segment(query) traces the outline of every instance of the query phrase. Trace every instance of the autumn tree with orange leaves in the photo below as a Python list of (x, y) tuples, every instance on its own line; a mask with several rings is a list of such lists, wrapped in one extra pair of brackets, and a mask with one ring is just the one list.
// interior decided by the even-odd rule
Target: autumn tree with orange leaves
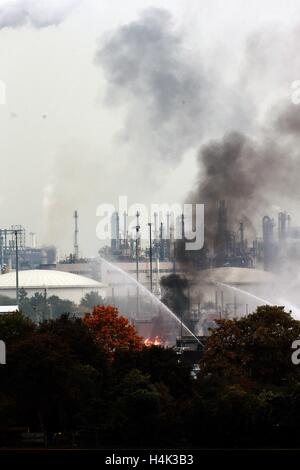
[(136, 328), (129, 323), (128, 319), (119, 314), (118, 308), (110, 305), (106, 306), (102, 305), (94, 306), (92, 313), (88, 313), (84, 316), (83, 321), (92, 331), (97, 342), (109, 359), (113, 359), (115, 351), (120, 349), (131, 350), (141, 350), (143, 346), (143, 337), (138, 336)]

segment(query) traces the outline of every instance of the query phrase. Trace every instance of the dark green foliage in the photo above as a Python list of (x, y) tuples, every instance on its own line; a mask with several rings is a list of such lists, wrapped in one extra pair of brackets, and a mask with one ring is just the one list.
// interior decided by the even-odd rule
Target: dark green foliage
[(4, 341), (8, 344), (11, 342), (15, 342), (26, 337), (29, 334), (35, 331), (36, 327), (32, 321), (20, 312), (10, 314), (0, 315), (0, 339)]
[(204, 372), (220, 376), (232, 383), (258, 382), (274, 384), (279, 384), (287, 380), (299, 379), (300, 368), (296, 369), (291, 360), (291, 348), (293, 341), (300, 338), (300, 322), (294, 319), (280, 307), (262, 306), (254, 313), (238, 320), (218, 320), (217, 323), (219, 327), (213, 331), (207, 342), (205, 355), (202, 364)]
[(171, 349), (165, 349), (161, 347), (152, 346), (152, 347), (145, 348), (141, 351), (130, 351), (124, 352), (120, 351), (115, 360), (116, 374), (122, 374), (126, 373), (132, 369), (137, 369), (149, 375), (154, 383), (165, 383), (174, 396), (183, 396), (190, 393), (192, 380), (190, 372), (190, 368), (183, 364), (179, 363), (177, 354)]
[(75, 313), (77, 309), (76, 308), (75, 304), (71, 301), (69, 300), (61, 299), (57, 296), (52, 295), (54, 296), (50, 296), (47, 300), (50, 311), (51, 318), (58, 318), (62, 315), (68, 313)]
[(80, 306), (84, 307), (88, 309), (92, 309), (95, 306), (104, 304), (104, 300), (103, 299), (99, 294), (100, 293), (96, 292), (93, 291), (88, 293), (81, 299)]
[(91, 332), (82, 321), (81, 319), (64, 314), (58, 320), (49, 320), (42, 323), (39, 328), (40, 332), (57, 336), (60, 342), (68, 346), (76, 359), (83, 363), (99, 367), (101, 372), (104, 371), (105, 365), (104, 357), (102, 352), (99, 348)]
[(66, 447), (74, 443), (80, 447), (126, 448), (137, 447), (183, 448), (191, 447), (298, 447), (298, 425), (300, 417), (300, 367), (291, 363), (291, 342), (300, 336), (300, 323), (277, 307), (264, 306), (246, 318), (234, 321), (222, 320), (208, 342), (198, 379), (192, 378), (189, 369), (173, 350), (156, 347), (145, 348), (140, 351), (115, 351), (114, 361), (108, 361), (93, 333), (81, 320), (69, 315), (35, 324), (20, 313), (0, 316), (0, 338), (7, 342), (7, 365), (0, 367), (0, 418), (1, 422), (0, 445), (19, 445), (17, 438), (13, 441), (8, 439), (12, 429), (28, 428), (32, 431), (47, 431), (50, 446), (58, 445), (54, 437), (59, 431), (64, 437)]
[(25, 289), (20, 289), (19, 296), (19, 302), (20, 310), (35, 322), (39, 323), (47, 319), (54, 318), (59, 318), (62, 314), (71, 313), (76, 313), (78, 309), (72, 301), (61, 299), (57, 296), (53, 296), (47, 297), (46, 292), (43, 294), (39, 293), (35, 293), (30, 299)]

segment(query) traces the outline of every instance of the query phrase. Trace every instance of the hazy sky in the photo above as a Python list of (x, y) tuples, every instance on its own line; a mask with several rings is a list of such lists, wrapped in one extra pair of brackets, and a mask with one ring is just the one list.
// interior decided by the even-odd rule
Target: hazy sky
[[(266, 109), (278, 99), (288, 99), (291, 82), (300, 78), (300, 71), (292, 64), (296, 50), (291, 51), (278, 45), (299, 24), (300, 10), (299, 1), (258, 0), (247, 2), (239, 0), (151, 0), (68, 0), (0, 0), (0, 79), (6, 83), (6, 104), (0, 106), (0, 152), (2, 164), (0, 174), (0, 200), (1, 228), (20, 223), (30, 232), (36, 232), (39, 243), (56, 243), (64, 256), (72, 250), (73, 211), (78, 208), (80, 227), (80, 250), (83, 255), (95, 255), (100, 244), (95, 235), (97, 206), (101, 203), (115, 202), (117, 195), (128, 195), (130, 202), (181, 202), (195, 181), (195, 157), (201, 144), (211, 137), (218, 137), (232, 128), (253, 134)], [(269, 65), (262, 76), (250, 67), (249, 51), (252, 37), (261, 39), (268, 51), (258, 59)], [(282, 63), (278, 62), (278, 50), (292, 65), (288, 74), (282, 75)], [(176, 73), (173, 90), (167, 86), (170, 68)], [(265, 40), (265, 34), (278, 42), (273, 56), (272, 40)], [(157, 50), (153, 45), (159, 35)]]

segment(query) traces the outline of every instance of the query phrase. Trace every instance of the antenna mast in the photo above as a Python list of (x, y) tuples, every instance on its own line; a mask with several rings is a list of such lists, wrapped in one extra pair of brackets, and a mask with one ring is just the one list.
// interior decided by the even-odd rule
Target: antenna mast
[(74, 237), (74, 256), (77, 261), (79, 258), (79, 253), (78, 236), (78, 231), (79, 233), (78, 226), (78, 214), (77, 210), (75, 210), (74, 215), (75, 224)]

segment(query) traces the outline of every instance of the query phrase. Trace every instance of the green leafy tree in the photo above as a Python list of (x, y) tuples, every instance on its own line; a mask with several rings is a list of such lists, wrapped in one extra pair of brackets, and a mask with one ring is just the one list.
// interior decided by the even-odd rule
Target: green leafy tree
[(59, 318), (62, 314), (69, 313), (76, 313), (77, 309), (74, 303), (71, 301), (59, 298), (58, 296), (54, 296), (47, 297), (46, 292), (44, 294), (40, 293), (35, 293), (30, 299), (25, 289), (20, 289), (19, 298), (19, 304), (20, 308), (25, 314), (31, 318), (36, 322), (40, 322), (47, 319), (51, 318)]
[(74, 426), (74, 417), (80, 408), (90, 397), (93, 383), (98, 372), (90, 365), (81, 363), (75, 359), (68, 344), (64, 343), (58, 336), (38, 331), (12, 345), (9, 351), (9, 366), (6, 370), (2, 386), (4, 390), (15, 398), (18, 407), (21, 411), (18, 424), (23, 426), (27, 424), (33, 429), (48, 431), (61, 429), (67, 430)]
[(89, 309), (91, 309), (95, 306), (104, 304), (104, 300), (103, 299), (99, 294), (98, 292), (94, 291), (88, 293), (81, 299), (80, 306), (85, 307)]
[(45, 431), (70, 430), (83, 421), (89, 407), (98, 400), (106, 389), (104, 383), (107, 372), (107, 363), (104, 354), (97, 344), (93, 335), (86, 325), (79, 318), (70, 318), (66, 315), (57, 320), (49, 320), (35, 326), (29, 319), (18, 313), (0, 318), (0, 334), (8, 341), (7, 356), (8, 367), (0, 369), (1, 384), (3, 397), (0, 393), (0, 410), (7, 422), (14, 420), (14, 426), (26, 426), (32, 429)]
[(32, 307), (33, 311), (33, 313), (36, 317), (38, 321), (42, 321), (50, 317), (51, 312), (47, 299), (46, 289), (43, 294), (36, 292), (30, 299), (30, 303)]
[(73, 314), (71, 313), (75, 313), (77, 309), (75, 305), (72, 301), (59, 298), (58, 296), (53, 296), (48, 297), (47, 301), (51, 314), (52, 318), (58, 318), (62, 315), (68, 313)]
[(34, 315), (34, 311), (26, 290), (23, 288), (22, 287), (19, 291), (19, 307), (22, 312), (34, 320), (35, 320)]
[(40, 332), (49, 334), (58, 337), (60, 341), (67, 345), (71, 350), (74, 357), (81, 362), (87, 364), (91, 364), (96, 367), (104, 373), (106, 366), (105, 356), (98, 344), (92, 330), (90, 330), (80, 318), (73, 317), (67, 314), (65, 314), (55, 320), (48, 320), (40, 324), (39, 329)]
[(23, 339), (27, 336), (35, 331), (36, 327), (34, 323), (30, 319), (20, 312), (16, 312), (14, 313), (0, 315), (0, 339), (8, 343), (14, 342), (18, 340)]
[(152, 383), (148, 374), (143, 374), (139, 369), (132, 369), (120, 382), (115, 389), (115, 399), (112, 408), (112, 425), (116, 434), (115, 438), (121, 441), (123, 445), (140, 446), (148, 445), (157, 438), (153, 434), (153, 429), (157, 428), (159, 419), (160, 407), (160, 394), (156, 386)]
[(35, 322), (39, 322), (47, 318), (49, 318), (50, 314), (49, 304), (48, 306), (46, 294), (43, 294), (36, 292), (30, 299), (26, 290), (22, 288), (19, 293), (19, 306), (21, 311), (28, 316)]
[(217, 320), (218, 328), (214, 329), (208, 340), (204, 357), (202, 363), (202, 370), (204, 375), (209, 373), (224, 378), (229, 381), (251, 383), (256, 381), (277, 384), (289, 378), (294, 378), (297, 371), (291, 360), (291, 346), (293, 341), (300, 338), (300, 322), (294, 319), (280, 307), (266, 305), (257, 308), (256, 312), (240, 319), (230, 320)]
[(157, 346), (145, 347), (140, 351), (128, 350), (130, 351), (117, 351), (115, 358), (115, 366), (117, 375), (127, 373), (132, 369), (137, 369), (145, 374), (149, 374), (153, 382), (162, 384), (170, 390), (173, 396), (181, 396), (189, 395), (192, 387), (192, 379), (189, 367), (182, 363), (178, 362), (178, 356), (173, 349), (167, 349)]

